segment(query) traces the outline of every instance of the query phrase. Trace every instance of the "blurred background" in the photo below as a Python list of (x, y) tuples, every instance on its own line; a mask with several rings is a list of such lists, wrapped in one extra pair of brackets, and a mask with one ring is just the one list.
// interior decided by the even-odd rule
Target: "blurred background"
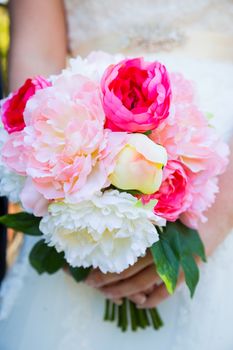
[[(7, 1), (0, 0), (0, 99), (7, 93), (7, 56), (9, 45), (9, 18), (8, 14)], [(22, 234), (14, 232), (11, 230), (6, 231), (4, 227), (0, 225), (0, 284), (6, 271), (13, 263), (17, 256), (17, 253), (22, 243)], [(8, 212), (13, 212), (20, 211), (18, 207), (7, 202), (6, 198), (0, 197), (0, 215), (4, 215)]]
[[(0, 55), (2, 74), (2, 79), (1, 86), (3, 90), (3, 81), (6, 81), (7, 61), (7, 53), (9, 45), (9, 20), (7, 8), (7, 1), (4, 1), (0, 0)], [(5, 88), (6, 84), (4, 84)]]

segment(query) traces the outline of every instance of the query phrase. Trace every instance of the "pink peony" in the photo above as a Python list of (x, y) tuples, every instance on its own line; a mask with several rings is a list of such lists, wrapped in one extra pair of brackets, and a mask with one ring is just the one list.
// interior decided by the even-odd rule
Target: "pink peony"
[(103, 104), (107, 120), (106, 126), (112, 130), (121, 130), (131, 132), (145, 132), (156, 128), (169, 114), (171, 91), (169, 79), (165, 66), (157, 62), (145, 62), (143, 58), (137, 58), (133, 59), (126, 59), (117, 64), (109, 66), (105, 72), (101, 83), (103, 95)]
[(174, 159), (181, 160), (192, 172), (198, 172), (203, 170), (208, 171), (209, 175), (216, 176), (223, 172), (227, 163), (228, 147), (219, 137), (215, 129), (210, 126), (206, 117), (198, 108), (195, 103), (193, 88), (191, 83), (183, 78), (180, 74), (171, 74), (170, 76), (173, 95), (171, 105), (173, 112), (165, 122), (161, 123), (157, 129), (153, 131), (150, 137), (153, 141), (165, 147), (168, 153), (170, 159)]
[(26, 171), (26, 167), (28, 158), (24, 142), (24, 135), (25, 137), (24, 131), (19, 131), (21, 132), (15, 132), (11, 134), (9, 134), (7, 139), (2, 148), (1, 153), (2, 161), (13, 171), (19, 174), (20, 175), (25, 176), (27, 175)]
[(152, 199), (159, 200), (154, 209), (155, 214), (164, 218), (169, 221), (175, 221), (179, 218), (180, 214), (186, 211), (188, 207), (190, 207), (192, 201), (192, 197), (190, 193), (189, 186), (189, 179), (187, 175), (184, 167), (181, 162), (177, 161), (169, 161), (165, 167), (163, 171), (163, 180), (162, 184), (159, 189), (159, 191), (152, 195), (144, 196), (142, 197), (142, 201), (146, 203)]
[[(186, 171), (189, 196), (191, 199), (190, 205), (179, 218), (188, 226), (198, 228), (198, 221), (205, 221), (205, 217), (204, 212), (213, 204), (216, 193), (218, 189), (217, 184), (217, 176), (224, 172), (227, 164), (227, 158), (229, 151), (227, 146), (218, 136), (214, 128), (210, 127), (207, 119), (203, 113), (197, 108), (194, 98), (195, 98), (193, 88), (191, 83), (183, 78), (180, 74), (171, 74), (170, 76), (173, 95), (171, 106), (173, 113), (153, 131), (150, 137), (153, 141), (165, 147), (168, 153), (169, 160), (178, 161), (185, 167)], [(176, 207), (179, 209), (179, 200)], [(158, 202), (158, 209), (160, 205)]]
[(6, 99), (2, 105), (2, 109), (1, 114), (3, 124), (5, 129), (10, 133), (11, 133), (23, 130), (25, 126), (24, 115), (25, 106), (30, 98), (34, 95), (36, 91), (47, 87), (51, 84), (42, 77), (38, 76), (33, 79), (27, 79), (23, 86), (17, 91), (10, 95), (10, 97)]
[[(114, 133), (109, 130), (104, 130), (105, 117), (101, 100), (101, 92), (98, 84), (80, 75), (75, 75), (68, 77), (62, 76), (55, 81), (53, 86), (45, 90), (38, 91), (27, 104), (24, 115), (26, 126), (22, 132), (23, 142), (16, 144), (13, 138), (3, 147), (3, 157), (8, 166), (25, 173), (32, 178), (35, 187), (47, 200), (65, 198), (71, 201), (77, 201), (98, 191), (109, 184), (108, 176), (113, 170), (116, 155), (126, 143), (127, 133)], [(17, 154), (24, 156), (24, 161), (17, 159)]]
[(191, 204), (184, 213), (181, 214), (180, 219), (184, 224), (190, 227), (197, 229), (200, 222), (206, 222), (207, 220), (205, 213), (208, 208), (211, 207), (215, 200), (216, 193), (218, 193), (218, 181), (217, 177), (209, 177), (208, 172), (201, 172), (197, 174), (199, 175), (189, 172), (189, 189), (192, 200)]

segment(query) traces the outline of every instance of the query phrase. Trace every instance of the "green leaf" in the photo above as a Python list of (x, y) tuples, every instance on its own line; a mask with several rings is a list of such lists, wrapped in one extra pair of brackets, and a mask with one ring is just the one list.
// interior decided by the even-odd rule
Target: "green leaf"
[(199, 235), (198, 231), (193, 229), (189, 228), (180, 222), (178, 221), (174, 223), (170, 223), (172, 226), (171, 231), (175, 230), (180, 234), (181, 238), (183, 253), (187, 252), (188, 253), (192, 252), (193, 255), (197, 255), (198, 256), (205, 262), (207, 261), (206, 258), (204, 245)]
[(192, 255), (183, 255), (181, 259), (181, 265), (183, 269), (185, 277), (185, 281), (190, 291), (191, 297), (193, 297), (195, 290), (199, 280), (199, 270), (195, 260)]
[(19, 212), (21, 213), (11, 214), (5, 215), (0, 217), (0, 223), (4, 225), (9, 228), (22, 232), (26, 234), (34, 236), (38, 236), (42, 235), (42, 232), (40, 231), (39, 226), (41, 218), (35, 216), (31, 214), (24, 212)]
[(164, 282), (169, 293), (171, 294), (174, 292), (177, 282), (179, 270), (179, 262), (170, 245), (165, 238), (161, 235), (159, 241), (154, 244), (151, 248), (152, 255), (155, 263), (156, 264), (156, 268), (159, 275)]
[(160, 240), (151, 247), (151, 251), (156, 265), (157, 271), (166, 286), (169, 293), (173, 293), (177, 284), (179, 269), (182, 268), (185, 276), (186, 283), (190, 291), (191, 297), (192, 297), (199, 279), (199, 272), (197, 264), (194, 258), (195, 256), (199, 256), (204, 261), (206, 261), (204, 246), (197, 231), (187, 227), (179, 221), (172, 223), (168, 222), (166, 227), (161, 232), (159, 229), (160, 235)]
[(169, 222), (167, 226), (168, 235), (170, 239), (173, 244), (175, 250), (179, 257), (180, 257), (186, 254), (189, 255), (194, 255), (198, 256), (205, 262), (206, 260), (205, 251), (203, 243), (198, 233), (198, 231), (187, 227), (179, 221), (173, 223)]
[(64, 266), (65, 262), (63, 253), (58, 253), (54, 247), (50, 247), (46, 244), (44, 240), (40, 240), (35, 244), (30, 253), (29, 258), (31, 265), (36, 269), (39, 274), (41, 274), (45, 272), (49, 274), (52, 274), (56, 272)]
[(152, 135), (152, 130), (149, 130), (143, 133), (144, 135), (149, 136), (151, 133)]
[(90, 271), (91, 271), (91, 266), (90, 268), (78, 267), (74, 268), (74, 267), (69, 266), (69, 269), (71, 274), (74, 279), (78, 282), (84, 281), (87, 277)]

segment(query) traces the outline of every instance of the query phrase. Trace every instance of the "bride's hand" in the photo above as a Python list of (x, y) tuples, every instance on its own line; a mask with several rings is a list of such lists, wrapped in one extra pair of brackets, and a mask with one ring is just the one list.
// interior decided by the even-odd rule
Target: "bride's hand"
[[(122, 298), (127, 297), (137, 304), (140, 307), (147, 308), (154, 307), (169, 296), (165, 286), (156, 272), (152, 257), (149, 252), (144, 258), (139, 259), (136, 264), (120, 274), (103, 274), (97, 270), (93, 270), (87, 280), (87, 283), (103, 292), (107, 298), (120, 302)], [(214, 204), (209, 210), (207, 214), (209, 221), (199, 226), (199, 231), (205, 246), (207, 256), (211, 255), (217, 247), (225, 238), (231, 230), (233, 226), (233, 214), (232, 210), (233, 194), (232, 188), (228, 186), (232, 183), (233, 170), (233, 138), (230, 145), (231, 151), (230, 162), (227, 171), (220, 177), (219, 186), (220, 190)], [(184, 279), (181, 274), (179, 283)]]
[(127, 297), (132, 301), (138, 305), (138, 307), (142, 306), (143, 308), (148, 307), (146, 308), (154, 307), (169, 296), (165, 286), (162, 282), (156, 271), (151, 253), (148, 251), (147, 255), (139, 260), (135, 265), (122, 272), (121, 274), (111, 273), (104, 274), (97, 270), (93, 270), (86, 279), (86, 283), (91, 286), (98, 289), (108, 298), (113, 300), (118, 304), (120, 304), (122, 298)]
[[(169, 295), (164, 284), (157, 273), (150, 251), (149, 250), (145, 257), (139, 259), (136, 264), (119, 274), (113, 273), (104, 274), (97, 269), (92, 271), (87, 278), (86, 283), (91, 286), (100, 290), (107, 298), (112, 300), (117, 303), (121, 304), (122, 298), (126, 297), (138, 305), (139, 308), (152, 308), (157, 306), (161, 302), (169, 296)], [(219, 204), (219, 202), (213, 206), (209, 212), (209, 223), (201, 224), (199, 230), (205, 245), (207, 256), (211, 255), (216, 248), (224, 239), (229, 229), (223, 219), (216, 222), (216, 212), (221, 213), (222, 218), (224, 215), (222, 208), (226, 211), (227, 207)], [(183, 274), (180, 274), (178, 285), (183, 281)], [(222, 197), (227, 195), (225, 194), (221, 194)]]

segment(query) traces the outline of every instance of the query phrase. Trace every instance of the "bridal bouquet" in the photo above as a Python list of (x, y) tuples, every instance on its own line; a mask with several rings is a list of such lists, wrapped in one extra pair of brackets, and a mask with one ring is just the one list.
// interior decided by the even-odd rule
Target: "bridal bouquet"
[[(126, 58), (119, 55), (113, 56), (103, 53), (92, 53), (84, 60), (79, 57), (71, 60), (70, 67), (48, 80), (42, 77), (29, 78), (19, 90), (9, 95), (1, 104), (0, 156), (0, 195), (7, 195), (11, 201), (20, 202), (24, 212), (4, 216), (0, 218), (2, 224), (30, 235), (41, 236), (30, 253), (30, 263), (40, 273), (54, 273), (62, 268), (66, 268), (77, 281), (85, 280), (91, 268), (99, 268), (103, 273), (110, 272), (120, 273), (134, 263), (150, 249), (155, 262), (155, 268), (170, 293), (174, 293), (180, 269), (184, 272), (185, 280), (192, 297), (199, 278), (198, 269), (195, 258), (199, 256), (205, 262), (204, 248), (197, 231), (198, 223), (206, 220), (205, 211), (213, 204), (218, 187), (217, 176), (223, 172), (227, 163), (228, 148), (218, 137), (214, 128), (210, 126), (208, 118), (199, 109), (195, 102), (193, 85), (180, 74), (168, 72), (165, 66), (158, 62), (148, 62), (141, 58)], [(130, 321), (133, 330), (151, 325), (157, 329), (163, 324), (156, 310), (140, 310), (131, 302), (124, 300), (123, 305), (117, 307), (114, 303), (106, 301), (105, 320), (118, 320), (118, 326), (125, 331)]]

